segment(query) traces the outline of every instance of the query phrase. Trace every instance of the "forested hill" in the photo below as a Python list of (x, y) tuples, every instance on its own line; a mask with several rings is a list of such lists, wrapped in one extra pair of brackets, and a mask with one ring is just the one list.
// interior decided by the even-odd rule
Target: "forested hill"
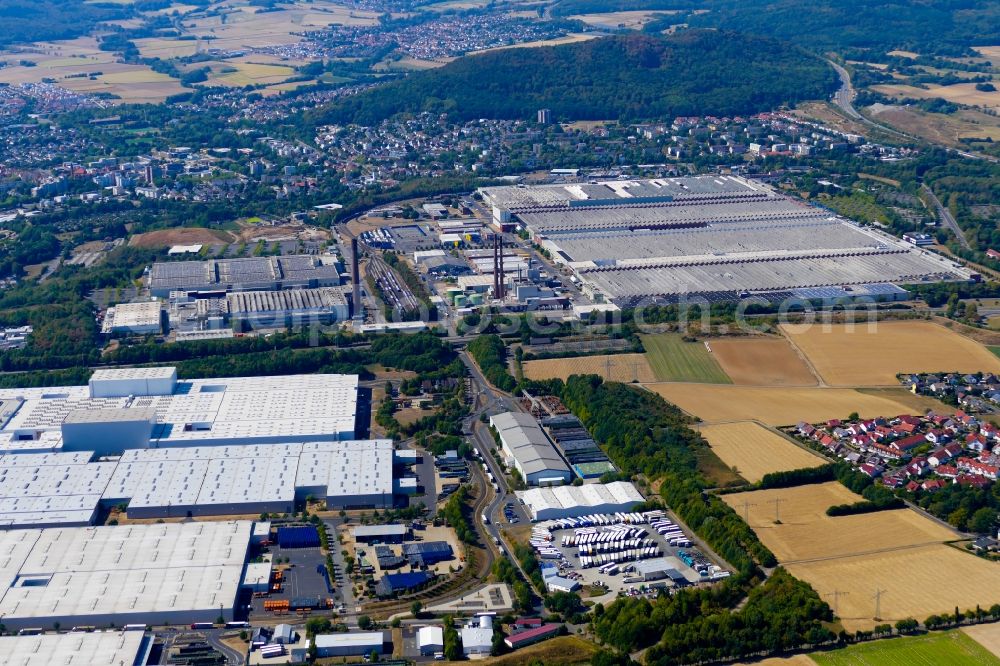
[(539, 108), (550, 108), (556, 120), (612, 119), (633, 121), (667, 119), (682, 115), (728, 115), (756, 113), (799, 101), (826, 97), (836, 87), (835, 74), (825, 62), (787, 43), (728, 32), (686, 31), (670, 36), (631, 34), (551, 47), (505, 49), (461, 58), (439, 69), (420, 72), (313, 111), (310, 119), (317, 123), (356, 123), (369, 125), (401, 113), (442, 112), (459, 121), (478, 118), (531, 119)]

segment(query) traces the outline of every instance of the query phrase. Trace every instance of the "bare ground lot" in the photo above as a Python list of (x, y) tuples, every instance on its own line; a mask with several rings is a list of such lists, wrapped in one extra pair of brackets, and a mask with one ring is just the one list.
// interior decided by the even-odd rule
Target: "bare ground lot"
[(753, 484), (768, 473), (820, 466), (827, 461), (790, 441), (785, 437), (755, 422), (736, 422), (732, 423), (710, 425), (700, 428), (701, 433), (709, 443), (713, 451), (726, 464), (737, 469), (738, 474)]
[(176, 228), (153, 231), (141, 234), (132, 237), (129, 242), (130, 246), (142, 248), (158, 248), (176, 245), (205, 244), (228, 243), (233, 242), (233, 237), (228, 232), (199, 228)]
[(726, 338), (710, 340), (712, 351), (716, 359), (735, 384), (754, 386), (817, 386), (817, 380), (808, 367), (786, 340), (781, 338), (748, 337), (746, 338)]

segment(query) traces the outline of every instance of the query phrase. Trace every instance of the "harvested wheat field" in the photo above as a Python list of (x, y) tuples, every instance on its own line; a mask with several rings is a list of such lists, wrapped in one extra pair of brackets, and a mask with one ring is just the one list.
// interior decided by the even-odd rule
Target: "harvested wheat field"
[(656, 377), (644, 354), (629, 353), (623, 354), (601, 355), (525, 361), (523, 365), (524, 376), (529, 379), (538, 380), (558, 378), (564, 380), (574, 374), (596, 374), (608, 380), (628, 383), (636, 380), (640, 382), (656, 382)]
[(818, 382), (803, 360), (784, 338), (747, 337), (714, 339), (709, 341), (713, 355), (727, 375), (738, 385), (763, 386), (815, 386)]
[(921, 412), (914, 395), (901, 388), (882, 391), (880, 395), (873, 395), (846, 388), (788, 388), (698, 384), (652, 383), (645, 386), (687, 412), (707, 422), (756, 420), (772, 426), (794, 425), (803, 421), (814, 423), (834, 418), (844, 418), (856, 411), (863, 418)]
[(701, 428), (700, 432), (709, 443), (712, 450), (725, 464), (736, 468), (740, 476), (752, 483), (759, 481), (764, 475), (773, 472), (820, 466), (826, 462), (822, 458), (790, 441), (781, 435), (753, 422), (740, 422), (710, 425)]
[(962, 631), (972, 638), (978, 643), (995, 655), (1000, 657), (1000, 623), (993, 623), (991, 624), (983, 624), (963, 628)]
[[(748, 515), (750, 525), (761, 540), (783, 564), (806, 561), (831, 559), (921, 545), (939, 544), (956, 537), (952, 531), (912, 510), (902, 509), (866, 514), (832, 517), (826, 515), (826, 509), (833, 505), (854, 503), (863, 499), (836, 481), (826, 483), (726, 495), (722, 498), (742, 515)], [(744, 501), (751, 504), (744, 514)], [(779, 500), (776, 513), (775, 500)]]
[(232, 237), (227, 232), (211, 230), (197, 227), (178, 228), (158, 230), (136, 235), (130, 239), (129, 245), (142, 248), (155, 248), (168, 247), (174, 245), (201, 244), (211, 244), (228, 243), (232, 241)]
[[(956, 605), (962, 610), (974, 609), (977, 604), (987, 608), (1000, 600), (1000, 566), (949, 546), (940, 544), (913, 548), (907, 548), (874, 554), (790, 565), (786, 567), (793, 575), (809, 583), (832, 604), (829, 594), (836, 590), (848, 593), (839, 600), (838, 613), (846, 630), (869, 629), (874, 625), (874, 595), (877, 588), (883, 590), (880, 613), (882, 620), (891, 623), (910, 617), (921, 621), (930, 615), (954, 612)], [(943, 578), (942, 571), (957, 571), (962, 575)]]
[(932, 322), (922, 321), (887, 321), (875, 323), (871, 328), (866, 324), (811, 325), (807, 326), (783, 325), (782, 330), (806, 356), (827, 384), (841, 386), (873, 386), (898, 384), (896, 374), (915, 372), (1000, 372), (1000, 360), (978, 343)]
[[(829, 517), (825, 512), (828, 506), (857, 501), (861, 498), (836, 482), (728, 495), (721, 498), (741, 515), (749, 515), (749, 523), (764, 544), (792, 574), (809, 583), (833, 605), (832, 591), (842, 592), (835, 609), (848, 631), (874, 626), (874, 590), (882, 589), (881, 616), (887, 623), (910, 617), (922, 620), (931, 614), (971, 608), (978, 604), (988, 607), (1000, 599), (1000, 566), (944, 544), (957, 537), (953, 532), (917, 512), (903, 509), (851, 516)], [(943, 585), (941, 571), (962, 571), (962, 575), (948, 578)]]

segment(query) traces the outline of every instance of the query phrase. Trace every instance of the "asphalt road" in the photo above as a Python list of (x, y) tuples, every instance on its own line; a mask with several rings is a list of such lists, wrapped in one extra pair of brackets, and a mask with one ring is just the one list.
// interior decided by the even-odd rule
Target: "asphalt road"
[(945, 207), (934, 193), (926, 184), (921, 184), (922, 189), (929, 197), (934, 207), (941, 222), (950, 229), (964, 249), (971, 250), (971, 246), (957, 222), (947, 207)]

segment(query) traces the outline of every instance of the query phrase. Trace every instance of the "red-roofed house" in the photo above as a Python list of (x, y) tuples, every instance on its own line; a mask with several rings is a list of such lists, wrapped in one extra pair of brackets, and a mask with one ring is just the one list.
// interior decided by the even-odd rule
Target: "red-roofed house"
[(513, 634), (503, 640), (509, 648), (516, 649), (533, 644), (554, 636), (559, 632), (563, 625), (562, 624), (544, 624), (535, 628)]
[(890, 443), (888, 446), (901, 452), (908, 452), (913, 449), (926, 443), (926, 440), (923, 435), (915, 434)]
[(950, 465), (938, 465), (934, 472), (941, 477), (950, 478), (954, 478), (959, 475), (959, 471), (957, 467)]

